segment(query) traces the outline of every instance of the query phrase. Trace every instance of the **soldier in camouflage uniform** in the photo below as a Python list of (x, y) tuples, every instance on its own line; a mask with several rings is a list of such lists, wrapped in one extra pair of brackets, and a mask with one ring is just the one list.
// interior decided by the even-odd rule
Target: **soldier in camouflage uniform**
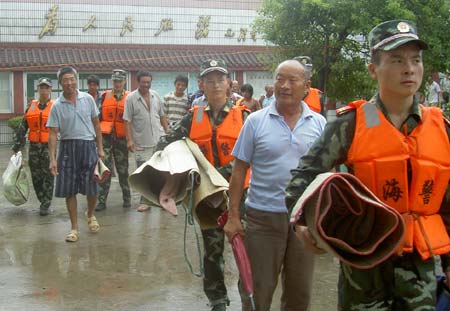
[(45, 216), (49, 214), (49, 209), (53, 194), (54, 182), (54, 178), (49, 171), (50, 161), (48, 150), (48, 130), (45, 126), (52, 105), (54, 101), (51, 99), (52, 83), (50, 79), (43, 77), (38, 80), (37, 90), (40, 98), (31, 102), (26, 111), (25, 116), (22, 120), (16, 132), (16, 141), (12, 148), (15, 153), (22, 149), (25, 145), (25, 138), (28, 130), (30, 130), (28, 136), (30, 142), (29, 153), (29, 165), (34, 189), (37, 197), (40, 203), (40, 215)]
[[(195, 141), (191, 134), (193, 126), (203, 117), (207, 116), (211, 125), (213, 133), (228, 117), (233, 109), (241, 109), (243, 121), (248, 116), (249, 111), (238, 108), (233, 108), (233, 103), (226, 97), (227, 87), (227, 71), (225, 62), (221, 60), (208, 60), (203, 62), (200, 68), (200, 77), (203, 81), (204, 89), (208, 99), (208, 104), (206, 107), (202, 106), (196, 106), (171, 129), (166, 136), (162, 136), (157, 146), (157, 150), (161, 150), (170, 143), (185, 137), (190, 137)], [(224, 281), (224, 260), (223, 256), (224, 246), (224, 233), (222, 229), (216, 228), (211, 229), (203, 229), (202, 234), (205, 252), (204, 257), (204, 291), (209, 300), (212, 310), (217, 311), (225, 310), (229, 302)], [(231, 153), (232, 146), (225, 148), (219, 148), (215, 139), (217, 135), (213, 135), (211, 140), (213, 164), (222, 176), (228, 180), (231, 175), (233, 161), (221, 166), (219, 160), (219, 153)], [(205, 148), (199, 145), (206, 158), (209, 158)], [(194, 119), (194, 111), (197, 111), (197, 117)]]
[[(122, 190), (123, 202), (123, 208), (131, 208), (131, 195), (128, 180), (129, 175), (128, 170), (129, 165), (128, 158), (128, 151), (123, 116), (125, 100), (129, 92), (124, 89), (126, 81), (126, 72), (122, 70), (117, 69), (112, 72), (113, 89), (105, 92), (102, 97), (102, 100), (99, 108), (100, 112), (100, 123), (102, 134), (103, 147), (105, 154), (104, 164), (111, 170), (114, 162), (117, 171), (119, 180), (119, 184)], [(111, 179), (107, 179), (104, 183), (100, 184), (100, 189), (98, 197), (98, 204), (95, 211), (101, 211), (106, 209), (106, 202), (111, 183)]]
[[(429, 208), (427, 199), (413, 201), (421, 188), (424, 195), (425, 189), (416, 186), (420, 171), (430, 172), (431, 161), (448, 169), (450, 161), (449, 141), (450, 133), (450, 126), (439, 111), (419, 106), (418, 99), (414, 95), (421, 84), (423, 75), (422, 51), (428, 47), (423, 41), (419, 40), (415, 25), (408, 21), (393, 20), (378, 25), (368, 34), (372, 58), (368, 68), (372, 78), (378, 81), (378, 93), (368, 102), (353, 102), (346, 107), (339, 109), (337, 119), (327, 125), (323, 134), (301, 160), (286, 190), (286, 203), (291, 210), (308, 185), (318, 174), (326, 172), (339, 164), (346, 163), (349, 172), (361, 177), (368, 176), (361, 173), (361, 163), (353, 160), (360, 154), (366, 154), (373, 150), (379, 154), (401, 142), (409, 142), (433, 140), (439, 148), (436, 152), (431, 144), (424, 148), (409, 148), (402, 152), (411, 155), (406, 159), (395, 160), (408, 167), (408, 171), (385, 172), (402, 176), (402, 188), (397, 191), (398, 197), (394, 198), (387, 192), (377, 190), (372, 187), (386, 185), (384, 178), (377, 179), (379, 172), (361, 180), (386, 203), (397, 209), (397, 199), (402, 199), (402, 216), (416, 224), (414, 232), (414, 244), (403, 244), (403, 249), (384, 262), (370, 269), (360, 270), (341, 262), (338, 286), (338, 310), (394, 310), (398, 311), (417, 310), (435, 310), (436, 283), (433, 252), (441, 255), (442, 264), (448, 280), (450, 273), (450, 257), (447, 251), (441, 252), (428, 243), (429, 256), (423, 257), (417, 235), (430, 240), (434, 238), (422, 223), (423, 214), (411, 210), (412, 206), (417, 209)], [(450, 229), (450, 191), (447, 174), (437, 188), (427, 194), (431, 197), (441, 191), (435, 202), (437, 214), (430, 216), (439, 216)], [(312, 251), (320, 252), (306, 227), (297, 224), (297, 234)], [(416, 151), (440, 154), (433, 158), (414, 166), (414, 160), (420, 157)], [(425, 128), (442, 133), (434, 137), (422, 138), (418, 131)], [(377, 143), (370, 140), (363, 142), (360, 135), (369, 131), (376, 134)], [(376, 156), (372, 161), (381, 165), (386, 158)], [(442, 237), (448, 235), (448, 231), (442, 224)], [(364, 148), (354, 149), (362, 144), (366, 144)], [(373, 176), (375, 184), (370, 184)], [(418, 221), (422, 230), (418, 230)]]

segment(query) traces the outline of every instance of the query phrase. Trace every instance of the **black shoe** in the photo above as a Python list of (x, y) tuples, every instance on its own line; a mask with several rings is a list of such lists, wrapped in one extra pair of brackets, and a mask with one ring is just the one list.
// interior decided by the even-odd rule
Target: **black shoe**
[(50, 212), (49, 209), (40, 209), (39, 214), (41, 216), (45, 216), (49, 215)]
[(221, 304), (217, 304), (213, 306), (212, 307), (211, 311), (226, 311), (226, 305), (227, 307), (226, 303), (219, 303)]
[(50, 203), (41, 203), (40, 206), (40, 213), (39, 211), (40, 216), (45, 216), (49, 215), (50, 211)]
[(99, 203), (95, 209), (95, 211), (102, 211), (106, 209), (106, 204), (102, 203)]
[(129, 201), (124, 201), (123, 204), (123, 208), (131, 208), (131, 202)]

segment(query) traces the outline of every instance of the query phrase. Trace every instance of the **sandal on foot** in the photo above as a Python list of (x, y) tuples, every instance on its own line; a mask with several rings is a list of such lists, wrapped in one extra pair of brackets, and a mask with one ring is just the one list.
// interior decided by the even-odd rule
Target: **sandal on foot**
[(146, 204), (141, 204), (137, 209), (138, 212), (144, 212), (150, 209), (150, 206)]
[(68, 242), (76, 242), (78, 241), (79, 235), (78, 230), (71, 230), (69, 234), (66, 236), (65, 241)]
[(87, 219), (88, 227), (91, 233), (95, 233), (99, 231), (100, 230), (100, 226), (95, 216), (89, 217), (87, 215), (87, 211), (85, 214)]

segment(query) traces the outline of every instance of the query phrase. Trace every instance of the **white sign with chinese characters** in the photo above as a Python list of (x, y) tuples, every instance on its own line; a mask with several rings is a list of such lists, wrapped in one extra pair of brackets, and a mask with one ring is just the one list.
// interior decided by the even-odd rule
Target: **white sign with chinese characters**
[(252, 24), (257, 14), (255, 10), (220, 9), (136, 6), (118, 5), (97, 5), (26, 3), (1, 2), (0, 18), (0, 42), (23, 43), (43, 42), (54, 43), (107, 44), (133, 44), (224, 45), (259, 46), (267, 45), (259, 33), (253, 31)]
[(253, 71), (249, 72), (244, 72), (244, 79), (245, 83), (249, 83), (253, 86), (254, 92), (253, 97), (257, 99), (258, 99), (263, 95), (265, 95), (265, 86), (268, 85), (273, 85), (274, 83), (273, 73), (266, 71)]

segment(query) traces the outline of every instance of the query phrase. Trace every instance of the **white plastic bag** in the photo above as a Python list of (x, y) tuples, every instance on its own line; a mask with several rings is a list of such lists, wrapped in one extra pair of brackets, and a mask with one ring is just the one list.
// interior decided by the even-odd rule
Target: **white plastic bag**
[(2, 176), (3, 186), (3, 194), (8, 201), (13, 204), (17, 206), (24, 204), (28, 200), (29, 192), (29, 185), (26, 172), (24, 167), (22, 163), (22, 154), (20, 151), (15, 154), (11, 156), (8, 166)]

